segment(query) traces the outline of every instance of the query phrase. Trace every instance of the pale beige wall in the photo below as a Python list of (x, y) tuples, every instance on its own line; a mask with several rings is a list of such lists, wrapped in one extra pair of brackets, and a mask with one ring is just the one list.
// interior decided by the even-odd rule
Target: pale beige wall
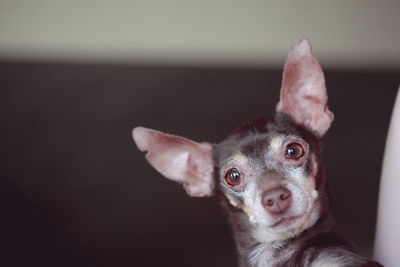
[(107, 61), (204, 64), (253, 65), (266, 65), (281, 64), (290, 46), (302, 36), (308, 36), (313, 44), (315, 53), (325, 66), (342, 67), (367, 67), (400, 68), (400, 1), (377, 1), (362, 0), (334, 1), (310, 0), (306, 1), (216, 0), (161, 0), (157, 1), (145, 0), (79, 0), (62, 1), (58, 0), (0, 0), (0, 59), (13, 59)]

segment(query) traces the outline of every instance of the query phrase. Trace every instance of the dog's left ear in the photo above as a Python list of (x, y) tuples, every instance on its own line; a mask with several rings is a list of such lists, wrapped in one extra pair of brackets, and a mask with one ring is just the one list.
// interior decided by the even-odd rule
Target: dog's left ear
[(295, 122), (304, 126), (313, 131), (318, 137), (322, 137), (329, 128), (334, 118), (333, 114), (329, 109), (327, 105), (328, 100), (325, 83), (324, 75), (317, 59), (312, 56), (310, 42), (306, 39), (301, 39), (290, 51), (284, 67), (283, 78), (280, 96), (280, 101), (276, 107), (276, 111), (288, 114), (295, 120)]
[(146, 159), (156, 170), (169, 179), (182, 184), (188, 195), (194, 197), (211, 196), (214, 192), (213, 167), (213, 146), (208, 143), (198, 143), (188, 139), (179, 136), (171, 135), (154, 130), (142, 127), (135, 127), (132, 132), (133, 138), (138, 147), (142, 152), (146, 152)]

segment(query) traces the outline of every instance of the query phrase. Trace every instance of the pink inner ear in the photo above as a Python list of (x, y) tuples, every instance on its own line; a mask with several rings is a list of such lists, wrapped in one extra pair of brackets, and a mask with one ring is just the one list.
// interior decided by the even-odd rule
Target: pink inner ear
[(319, 136), (324, 135), (329, 128), (334, 117), (332, 112), (328, 109), (327, 104), (328, 99), (326, 91), (324, 75), (319, 63), (311, 54), (311, 47), (307, 39), (301, 39), (293, 48), (290, 52), (286, 61), (284, 69), (283, 78), (280, 96), (280, 101), (277, 106), (276, 110), (290, 115), (296, 122), (307, 127)]
[(153, 167), (167, 178), (182, 184), (187, 192), (191, 196), (207, 196), (212, 195), (214, 187), (213, 174), (212, 145), (208, 143), (198, 143), (178, 136), (170, 135), (154, 130), (142, 127), (136, 127), (132, 132), (134, 140), (140, 150), (147, 153), (146, 158)]

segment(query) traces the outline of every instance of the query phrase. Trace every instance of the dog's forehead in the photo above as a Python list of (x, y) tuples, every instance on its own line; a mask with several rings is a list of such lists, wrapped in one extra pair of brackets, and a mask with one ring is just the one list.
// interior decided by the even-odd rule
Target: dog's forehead
[(267, 150), (278, 150), (281, 146), (287, 136), (281, 133), (274, 132), (270, 132), (266, 134), (261, 134), (252, 136), (244, 140), (239, 145), (238, 149), (240, 153), (248, 157), (255, 158), (259, 158), (264, 157)]
[(257, 120), (247, 121), (234, 131), (229, 137), (219, 144), (217, 145), (215, 150), (218, 159), (223, 161), (233, 157), (239, 153), (246, 157), (257, 158), (263, 158), (265, 151), (269, 148), (276, 148), (280, 146), (286, 136), (296, 134), (291, 128), (290, 121), (275, 120), (274, 118), (262, 118)]
[(306, 144), (311, 147), (318, 153), (319, 149), (318, 140), (311, 132), (301, 126), (294, 123), (292, 119), (284, 114), (277, 113), (275, 117), (265, 118), (261, 118), (254, 120), (246, 121), (241, 125), (226, 139), (215, 147), (214, 154), (215, 163), (217, 168), (225, 167), (227, 162), (231, 162), (238, 158), (236, 155), (240, 154), (245, 159), (254, 163), (258, 163), (263, 165), (269, 162), (279, 155), (277, 154), (282, 151), (282, 147), (289, 141), (297, 140), (299, 143)]
[(254, 162), (261, 161), (261, 162), (265, 161), (267, 156), (272, 155), (280, 149), (287, 136), (281, 133), (275, 132), (267, 132), (269, 133), (258, 134), (254, 134), (244, 137), (238, 138), (234, 140), (229, 140), (221, 145), (221, 152), (219, 156), (222, 166), (227, 162), (232, 161), (239, 163), (243, 163), (246, 161)]
[(269, 157), (274, 157), (281, 148), (284, 141), (287, 136), (281, 133), (275, 132), (267, 132), (269, 133), (253, 134), (245, 137), (229, 139), (218, 145), (217, 149), (218, 151), (217, 155), (218, 159), (218, 167), (221, 168), (227, 165), (235, 165), (243, 166), (247, 165), (256, 166), (265, 164)]

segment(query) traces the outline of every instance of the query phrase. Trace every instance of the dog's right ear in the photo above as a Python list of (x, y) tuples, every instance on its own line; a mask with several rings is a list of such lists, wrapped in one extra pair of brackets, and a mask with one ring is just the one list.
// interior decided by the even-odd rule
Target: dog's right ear
[(142, 127), (135, 127), (132, 132), (133, 138), (140, 151), (145, 152), (147, 161), (159, 172), (167, 178), (182, 184), (188, 195), (198, 197), (211, 196), (214, 190), (213, 169), (213, 161), (212, 156), (213, 148), (211, 144), (207, 143), (198, 143), (179, 136), (170, 135), (154, 130)]

